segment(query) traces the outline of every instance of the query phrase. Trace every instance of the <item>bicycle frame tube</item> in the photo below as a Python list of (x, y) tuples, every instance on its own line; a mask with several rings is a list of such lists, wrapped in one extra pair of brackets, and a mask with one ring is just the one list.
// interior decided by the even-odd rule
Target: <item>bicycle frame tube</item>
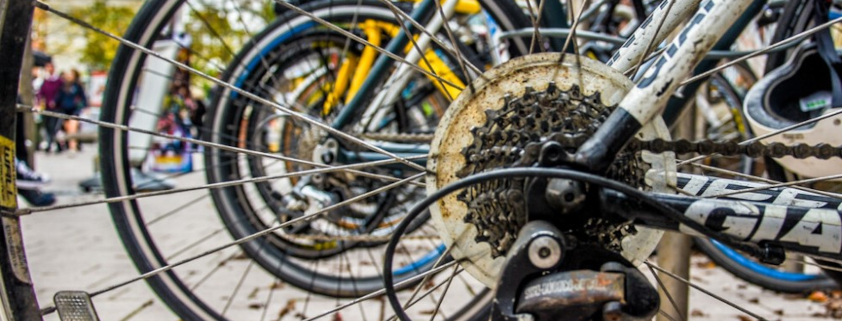
[[(765, 0), (755, 0), (736, 22), (714, 46), (713, 50), (728, 50), (737, 39), (746, 27), (763, 8), (766, 2)], [(682, 97), (672, 96), (666, 106), (662, 115), (667, 126), (671, 126), (676, 120), (686, 106), (688, 106), (687, 102), (704, 82), (698, 81), (686, 85), (682, 90), (686, 94)], [(712, 69), (718, 64), (719, 60), (715, 59), (704, 59), (695, 69), (693, 74), (697, 75)]]
[[(739, 193), (740, 190), (763, 187), (763, 184), (697, 175), (679, 174), (677, 186), (695, 197), (666, 194), (650, 194), (659, 201), (677, 210), (696, 222), (736, 243), (774, 244), (783, 248), (812, 256), (824, 257), (837, 260), (842, 259), (842, 200), (792, 188), (765, 189)], [(663, 229), (676, 230), (686, 234), (699, 235), (699, 233), (648, 208), (618, 192), (605, 190), (602, 194), (601, 204), (606, 212), (642, 221), (643, 225)]]
[[(363, 112), (362, 121), (357, 124), (357, 129), (364, 130), (377, 130), (374, 128), (364, 128), (367, 124), (371, 124), (375, 128), (388, 111), (386, 108), (380, 108), (381, 106), (390, 104), (397, 100), (401, 92), (406, 86), (409, 81), (409, 77), (411, 73), (410, 66), (406, 64), (399, 65), (396, 71), (391, 74), (385, 84), (380, 91)], [(435, 53), (427, 50), (431, 41), (430, 35), (423, 34), (411, 45), (417, 48), (410, 48), (406, 56), (406, 60), (410, 63), (416, 63), (422, 58), (419, 51), (423, 52), (427, 60), (418, 66), (435, 74), (438, 74), (446, 70), (434, 70), (440, 60), (434, 57)], [(432, 17), (426, 28), (432, 34), (436, 33), (441, 27), (445, 20), (441, 15), (437, 14)], [(430, 79), (438, 89), (451, 97), (455, 98), (458, 94), (459, 90), (444, 84), (440, 84), (436, 79)], [(453, 0), (444, 2), (442, 10), (448, 19), (454, 13), (456, 5), (459, 1)], [(464, 86), (457, 78), (456, 84)], [(431, 65), (426, 65), (428, 61)]]
[[(646, 124), (661, 112), (668, 100), (677, 89), (680, 82), (692, 73), (694, 67), (707, 54), (722, 35), (727, 31), (754, 0), (706, 0), (700, 4), (700, 8), (674, 40), (669, 45), (633, 89), (626, 95), (617, 108), (593, 136), (580, 147), (575, 157), (575, 162), (596, 173), (602, 173), (608, 168), (617, 152)], [(648, 46), (643, 45), (620, 53), (614, 65), (631, 61), (625, 52), (640, 57), (645, 53)], [(681, 15), (695, 7), (682, 5), (688, 2), (676, 1), (672, 9), (679, 12), (669, 14)], [(638, 29), (632, 37), (642, 32)]]
[[(368, 76), (353, 98), (342, 110), (331, 125), (333, 128), (340, 129), (346, 125), (352, 120), (353, 116), (366, 107), (365, 103), (380, 83), (389, 75), (388, 69), (396, 62), (393, 59), (385, 55), (380, 55), (377, 59)], [(385, 49), (389, 52), (394, 54), (401, 55), (409, 42), (409, 39), (403, 29), (390, 41)], [(434, 1), (439, 0), (423, 0), (412, 12), (411, 16), (413, 20), (420, 21), (434, 12), (436, 8)], [(407, 29), (411, 32), (415, 30), (414, 26), (407, 22)]]

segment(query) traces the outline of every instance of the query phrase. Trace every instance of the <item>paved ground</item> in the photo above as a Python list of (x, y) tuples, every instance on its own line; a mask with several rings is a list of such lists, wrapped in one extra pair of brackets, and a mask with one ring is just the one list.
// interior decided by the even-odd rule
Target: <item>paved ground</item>
[[(23, 219), (23, 229), (29, 261), (38, 296), (42, 306), (49, 304), (55, 292), (61, 290), (80, 290), (93, 291), (138, 275), (118, 238), (105, 205), (95, 205), (32, 215)], [(268, 310), (268, 316), (256, 314), (242, 320), (299, 320), (302, 313), (314, 316), (314, 310), (334, 306), (337, 300), (312, 296), (270, 278), (246, 277), (238, 271), (261, 270), (258, 266), (252, 267), (248, 260), (234, 260), (230, 265), (223, 259), (230, 251), (186, 267), (188, 276), (202, 271), (203, 266), (224, 266), (218, 278), (230, 281), (214, 287), (204, 286), (209, 297), (247, 296), (268, 303), (245, 303), (241, 306), (232, 305), (231, 311)], [(802, 297), (779, 295), (748, 284), (707, 263), (707, 258), (695, 256), (692, 279), (704, 287), (770, 319), (805, 320), (823, 319), (826, 312), (825, 304), (812, 302)], [(99, 296), (94, 301), (102, 320), (178, 320), (144, 283), (140, 282)], [(94, 148), (88, 145), (85, 151), (75, 154), (49, 155), (41, 154), (37, 156), (38, 169), (51, 175), (54, 181), (47, 189), (58, 194), (60, 204), (102, 198), (101, 194), (85, 194), (76, 186), (80, 180), (90, 177), (94, 170)], [(200, 204), (188, 209), (192, 218), (169, 221), (159, 232), (163, 243), (187, 244), (186, 236), (207, 235), (215, 237), (217, 219), (197, 219), (198, 215), (214, 215), (213, 207)], [(747, 316), (697, 291), (691, 291), (691, 319), (744, 320)], [(386, 314), (382, 301), (376, 301), (360, 309), (367, 319), (380, 319)], [(166, 199), (153, 201), (163, 209), (171, 208), (191, 197), (202, 197), (202, 192), (177, 197), (180, 203)], [(239, 279), (244, 291), (231, 290)], [(360, 318), (346, 314), (343, 320), (356, 320)], [(201, 249), (189, 249), (186, 253), (198, 253)], [(55, 314), (47, 319), (57, 320)]]

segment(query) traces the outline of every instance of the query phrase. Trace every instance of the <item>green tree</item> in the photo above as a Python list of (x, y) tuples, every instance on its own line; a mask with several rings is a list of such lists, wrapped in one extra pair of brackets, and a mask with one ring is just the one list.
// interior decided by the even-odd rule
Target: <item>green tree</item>
[(185, 6), (189, 10), (188, 18), (184, 20), (184, 28), (191, 37), (193, 41), (190, 49), (194, 54), (191, 60), (192, 67), (209, 74), (214, 75), (226, 67), (233, 57), (249, 40), (253, 36), (261, 31), (274, 16), (272, 9), (273, 1), (225, 0), (207, 0), (205, 1), (194, 1), (192, 5)]
[[(110, 33), (118, 35), (122, 35), (129, 25), (136, 12), (134, 8), (127, 6), (118, 6), (108, 5), (107, 0), (95, 0), (92, 5), (71, 10), (70, 14), (75, 17), (79, 17), (90, 24)], [(84, 34), (86, 45), (81, 53), (81, 62), (88, 65), (91, 70), (104, 70), (108, 68), (116, 53), (119, 43), (96, 32), (91, 30), (85, 29)]]

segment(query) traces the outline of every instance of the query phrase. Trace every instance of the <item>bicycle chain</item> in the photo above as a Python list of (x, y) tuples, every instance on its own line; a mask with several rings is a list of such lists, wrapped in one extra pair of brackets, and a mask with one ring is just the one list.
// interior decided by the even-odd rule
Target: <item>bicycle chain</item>
[[(765, 144), (758, 141), (748, 143), (726, 142), (717, 142), (709, 140), (691, 141), (684, 139), (669, 141), (658, 139), (647, 141), (632, 139), (626, 147), (627, 151), (647, 151), (655, 153), (672, 152), (679, 154), (697, 153), (701, 155), (709, 155), (718, 154), (722, 156), (745, 156), (753, 158), (765, 157), (778, 158), (789, 156), (799, 159), (814, 157), (825, 160), (835, 157), (842, 157), (842, 146), (835, 147), (828, 144), (809, 145), (805, 144), (787, 145), (780, 143)], [(433, 134), (364, 134), (363, 137), (369, 139), (393, 142), (431, 143)], [(578, 145), (578, 141), (567, 139), (573, 143)]]
[[(336, 235), (314, 234), (281, 234), (281, 237), (292, 240), (325, 241), (343, 241), (366, 242), (385, 242), (390, 240), (392, 236), (390, 235)], [(401, 240), (440, 240), (440, 236), (436, 234), (434, 235), (405, 235), (401, 236)]]

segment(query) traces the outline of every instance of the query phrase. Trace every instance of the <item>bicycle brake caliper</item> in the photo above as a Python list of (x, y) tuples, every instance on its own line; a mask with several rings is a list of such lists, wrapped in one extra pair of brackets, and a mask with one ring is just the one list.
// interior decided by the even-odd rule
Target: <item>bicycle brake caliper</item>
[[(523, 227), (517, 240), (508, 253), (507, 260), (497, 286), (497, 291), (492, 310), (492, 321), (575, 320), (603, 320), (610, 321), (651, 319), (659, 309), (659, 299), (657, 291), (637, 268), (617, 261), (627, 262), (620, 257), (604, 256), (595, 248), (579, 249), (567, 245), (564, 236), (551, 224), (541, 221), (531, 221)], [(586, 259), (573, 259), (565, 261), (565, 256), (578, 256), (587, 255)], [(604, 262), (596, 265), (593, 260)], [(598, 270), (589, 269), (596, 266)]]

